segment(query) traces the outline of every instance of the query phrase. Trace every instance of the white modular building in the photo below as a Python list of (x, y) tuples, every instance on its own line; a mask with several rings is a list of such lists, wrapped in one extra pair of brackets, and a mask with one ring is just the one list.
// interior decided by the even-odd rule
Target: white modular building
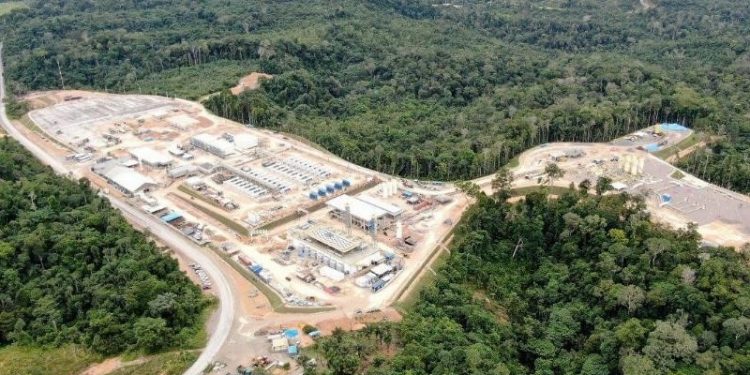
[(354, 197), (344, 194), (330, 200), (325, 204), (332, 209), (333, 214), (340, 219), (346, 221), (348, 220), (347, 216), (350, 215), (352, 224), (367, 230), (372, 226), (374, 220), (377, 222), (384, 218), (389, 212), (379, 207)]
[(233, 144), (222, 138), (203, 133), (191, 138), (191, 144), (195, 147), (223, 158), (233, 155), (236, 151), (235, 147)]
[(172, 162), (172, 158), (169, 154), (159, 151), (153, 149), (149, 147), (139, 147), (128, 150), (130, 151), (128, 152), (142, 164), (158, 168), (165, 167), (169, 166)]
[(368, 195), (362, 195), (355, 198), (371, 205), (379, 208), (386, 212), (387, 215), (393, 218), (395, 218), (402, 214), (404, 210), (401, 207)]

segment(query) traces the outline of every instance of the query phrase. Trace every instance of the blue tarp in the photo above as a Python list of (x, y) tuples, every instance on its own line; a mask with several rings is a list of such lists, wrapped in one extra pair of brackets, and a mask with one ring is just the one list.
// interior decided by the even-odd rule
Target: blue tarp
[(162, 220), (168, 223), (177, 219), (181, 218), (182, 216), (180, 213), (176, 212), (171, 212), (161, 217)]
[(663, 204), (667, 204), (671, 202), (672, 198), (671, 195), (667, 194), (662, 194), (661, 196), (660, 194), (660, 199)]
[(257, 264), (253, 265), (250, 268), (251, 271), (257, 274), (261, 272), (263, 269), (263, 267), (261, 265)]
[(662, 147), (655, 143), (650, 144), (644, 146), (644, 147), (647, 151), (652, 153), (655, 152), (659, 151), (661, 148)]
[(296, 329), (286, 329), (284, 333), (287, 338), (290, 339), (296, 338), (299, 334), (298, 330)]
[(686, 132), (690, 130), (684, 126), (680, 124), (674, 123), (666, 123), (664, 124), (660, 124), (660, 128), (662, 131), (675, 132)]
[(298, 349), (296, 345), (290, 345), (288, 348), (288, 354), (293, 356), (298, 354)]

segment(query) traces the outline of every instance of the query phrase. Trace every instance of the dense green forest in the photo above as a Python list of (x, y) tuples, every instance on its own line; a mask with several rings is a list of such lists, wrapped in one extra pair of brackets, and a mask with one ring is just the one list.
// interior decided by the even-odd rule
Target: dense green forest
[(6, 137), (0, 140), (0, 346), (11, 344), (39, 346), (57, 346), (69, 343), (82, 345), (102, 354), (112, 354), (127, 351), (152, 351), (184, 345), (191, 341), (201, 329), (201, 313), (207, 304), (200, 291), (178, 268), (176, 261), (159, 252), (154, 243), (131, 227), (109, 203), (107, 199), (96, 194), (85, 180), (75, 182), (54, 174), (52, 170), (39, 162), (16, 142)]
[(377, 323), (356, 334), (338, 332), (316, 344), (326, 360), (324, 373), (338, 375), (364, 373), (373, 375), (468, 374), (582, 374), (587, 375), (750, 374), (750, 276), (748, 251), (738, 252), (730, 248), (702, 248), (694, 230), (672, 231), (650, 222), (641, 200), (624, 195), (593, 196), (577, 190), (551, 201), (543, 193), (534, 193), (518, 204), (507, 204), (504, 198), (481, 196), (461, 222), (448, 258), (433, 286), (426, 287), (414, 309), (399, 323)]
[(725, 136), (727, 145), (714, 147), (712, 155), (685, 159), (682, 165), (724, 185), (746, 191), (747, 172), (742, 155), (750, 143), (750, 9), (742, 0), (646, 0), (539, 0), (461, 1), (453, 4), (421, 0), (250, 1), (246, 0), (161, 1), (155, 0), (29, 1), (30, 7), (0, 18), (7, 51), (6, 66), (13, 92), (44, 88), (77, 87), (173, 95), (194, 98), (232, 86), (241, 75), (255, 69), (276, 75), (258, 90), (235, 97), (223, 92), (205, 102), (213, 112), (239, 121), (299, 134), (358, 164), (403, 176), (458, 179), (492, 173), (515, 155), (533, 145), (556, 140), (601, 141), (661, 121), (673, 121)]
[(694, 175), (727, 188), (741, 192), (750, 193), (750, 129), (743, 129), (744, 133), (738, 138), (723, 139), (710, 145), (708, 149), (703, 149), (679, 160), (678, 165)]

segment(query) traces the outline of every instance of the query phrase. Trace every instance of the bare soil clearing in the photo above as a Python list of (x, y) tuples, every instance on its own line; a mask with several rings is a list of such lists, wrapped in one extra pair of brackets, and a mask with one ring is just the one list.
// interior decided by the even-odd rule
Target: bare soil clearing
[(230, 91), (231, 91), (233, 95), (238, 95), (243, 92), (247, 90), (254, 90), (260, 87), (261, 81), (264, 79), (271, 79), (274, 77), (269, 74), (257, 72), (254, 72), (242, 78), (241, 78), (237, 86), (233, 87)]
[[(556, 162), (566, 173), (563, 177), (554, 181), (553, 186), (579, 185), (583, 180), (594, 181), (605, 175), (621, 186), (620, 190), (643, 196), (653, 219), (676, 228), (685, 228), (689, 223), (693, 223), (706, 244), (741, 247), (750, 240), (750, 200), (747, 196), (720, 188), (681, 171), (656, 155), (640, 148), (665, 139), (674, 146), (691, 136), (689, 131), (671, 135), (658, 138), (640, 135), (640, 139), (634, 141), (624, 137), (609, 143), (553, 143), (539, 146), (525, 152), (518, 157), (519, 165), (512, 170), (515, 176), (514, 188), (540, 185), (545, 182), (544, 168), (547, 163)], [(635, 173), (625, 171), (624, 162), (628, 157), (640, 159), (640, 171)], [(493, 175), (473, 180), (488, 194), (492, 193), (491, 184)], [(704, 146), (701, 141), (680, 151), (681, 157)], [(566, 153), (577, 157), (565, 157)], [(647, 129), (633, 134), (647, 132)]]
[(93, 365), (88, 368), (78, 375), (104, 375), (109, 374), (123, 367), (127, 366), (140, 364), (145, 362), (149, 359), (146, 357), (142, 357), (132, 361), (125, 362), (124, 363), (120, 357), (115, 357)]

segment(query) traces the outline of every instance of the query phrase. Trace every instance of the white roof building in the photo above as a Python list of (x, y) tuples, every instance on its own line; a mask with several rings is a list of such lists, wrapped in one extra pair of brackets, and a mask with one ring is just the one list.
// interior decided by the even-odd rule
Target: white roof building
[(611, 183), (611, 185), (612, 188), (617, 191), (622, 191), (626, 189), (627, 189), (627, 185), (621, 182), (615, 182)]
[(386, 215), (388, 212), (381, 208), (364, 201), (345, 194), (329, 200), (326, 204), (330, 207), (343, 212), (347, 211), (347, 205), (349, 210), (349, 211), (354, 218), (364, 221), (368, 221), (374, 218), (377, 219)]
[(204, 133), (192, 137), (191, 143), (195, 146), (205, 150), (223, 158), (235, 153), (235, 146), (224, 139)]
[(132, 169), (119, 165), (115, 165), (104, 171), (102, 174), (109, 182), (117, 187), (124, 192), (132, 195), (144, 189), (155, 186), (156, 182), (152, 179)]
[(371, 269), (371, 272), (376, 275), (376, 276), (381, 277), (389, 273), (393, 270), (393, 266), (383, 263), (377, 265)]
[(163, 152), (157, 151), (149, 147), (139, 147), (128, 150), (130, 154), (141, 162), (141, 163), (153, 166), (165, 166), (169, 165), (172, 161), (172, 157), (167, 154)]
[(355, 198), (372, 205), (381, 209), (387, 212), (387, 214), (394, 217), (399, 215), (403, 212), (403, 208), (379, 199), (366, 195), (362, 195)]
[(259, 142), (257, 137), (253, 135), (245, 133), (241, 133), (233, 136), (234, 140), (235, 147), (240, 150), (245, 150), (253, 148), (258, 146)]

